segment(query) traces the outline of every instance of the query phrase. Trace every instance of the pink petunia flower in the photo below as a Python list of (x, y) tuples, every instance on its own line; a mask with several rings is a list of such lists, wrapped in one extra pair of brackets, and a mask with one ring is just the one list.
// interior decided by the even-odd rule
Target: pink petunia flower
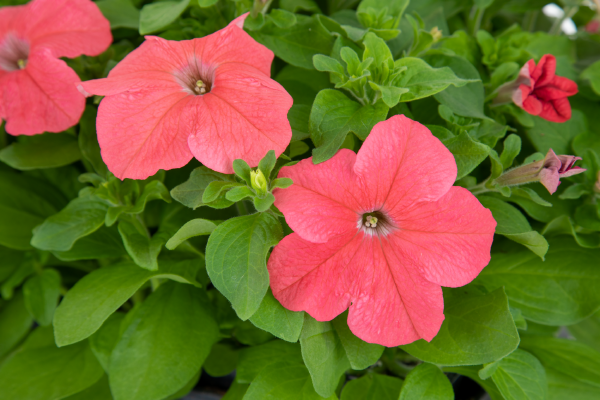
[(59, 57), (73, 58), (85, 54), (91, 56), (98, 55), (108, 48), (112, 40), (109, 22), (101, 13), (97, 6), (91, 0), (34, 0), (26, 5), (0, 8), (0, 119), (6, 119), (6, 132), (15, 135), (23, 134), (32, 135), (47, 132), (60, 132), (78, 123), (85, 106), (85, 98), (78, 91), (76, 85), (80, 80), (76, 73)]
[(148, 36), (143, 44), (132, 52), (109, 73), (108, 78), (84, 82), (80, 85), (85, 92), (105, 96), (100, 104), (97, 122), (97, 131), (103, 159), (111, 171), (119, 178), (144, 179), (162, 169), (170, 169), (182, 167), (195, 157), (209, 168), (224, 173), (233, 173), (232, 162), (241, 158), (254, 167), (270, 149), (280, 156), (291, 140), (291, 128), (286, 115), (292, 104), (292, 98), (281, 85), (270, 79), (270, 67), (275, 54), (255, 41), (238, 26), (244, 22), (239, 18), (225, 28), (207, 37), (179, 42)]
[(316, 165), (309, 158), (293, 166), (282, 168), (279, 176), (293, 178), (294, 184), (288, 189), (275, 191), (276, 205), (294, 232), (286, 237), (276, 246), (269, 259), (268, 266), (273, 293), (283, 306), (294, 311), (304, 310), (319, 321), (331, 320), (349, 307), (348, 325), (354, 334), (365, 341), (390, 346), (406, 344), (421, 338), (430, 341), (437, 333), (444, 319), (441, 286), (457, 287), (471, 282), (490, 261), (490, 249), (496, 224), (491, 213), (466, 189), (452, 186), (457, 174), (456, 162), (449, 150), (422, 125), (403, 116), (395, 116), (376, 125), (358, 153), (343, 148), (329, 161)]
[(576, 161), (581, 160), (583, 158), (569, 155), (556, 155), (552, 149), (549, 149), (544, 159), (527, 164), (512, 169), (499, 176), (494, 182), (502, 186), (510, 186), (538, 182), (542, 183), (551, 194), (555, 193), (560, 183), (560, 178), (564, 178), (584, 172), (587, 170), (574, 165)]
[(528, 61), (523, 67), (520, 72), (512, 96), (514, 103), (532, 115), (537, 115), (549, 121), (563, 123), (571, 118), (571, 108), (567, 97), (575, 95), (578, 91), (577, 84), (569, 79), (555, 75), (556, 65), (556, 60), (553, 55), (547, 54), (542, 57), (536, 67), (534, 60)]

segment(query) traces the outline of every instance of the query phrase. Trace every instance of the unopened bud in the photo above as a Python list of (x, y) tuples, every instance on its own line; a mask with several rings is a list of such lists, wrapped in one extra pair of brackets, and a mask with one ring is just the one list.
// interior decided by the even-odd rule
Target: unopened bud
[(434, 42), (436, 42), (440, 40), (443, 36), (443, 34), (441, 30), (436, 26), (435, 27), (431, 29), (430, 34), (432, 35)]
[(552, 195), (556, 191), (560, 182), (560, 178), (571, 176), (586, 171), (583, 168), (574, 166), (575, 162), (582, 159), (579, 157), (564, 155), (556, 155), (552, 149), (550, 149), (544, 159), (518, 167), (511, 169), (500, 176), (493, 182), (501, 186), (510, 186), (536, 182), (541, 182)]
[(251, 171), (251, 184), (252, 188), (256, 191), (259, 196), (261, 196), (267, 193), (267, 180), (261, 170), (257, 169), (256, 171)]

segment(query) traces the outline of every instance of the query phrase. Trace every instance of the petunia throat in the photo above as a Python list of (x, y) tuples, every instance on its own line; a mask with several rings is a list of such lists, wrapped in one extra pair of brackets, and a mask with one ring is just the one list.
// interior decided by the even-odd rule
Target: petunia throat
[(214, 69), (203, 64), (195, 58), (189, 60), (186, 66), (174, 72), (173, 75), (178, 84), (182, 87), (183, 91), (195, 96), (203, 95), (209, 93), (211, 90), (214, 77)]
[(396, 227), (389, 216), (382, 210), (377, 210), (379, 211), (375, 211), (363, 214), (360, 218), (358, 222), (357, 227), (365, 233), (372, 236), (376, 235), (379, 236), (385, 236), (392, 232), (392, 231), (396, 230)]
[(3, 43), (0, 43), (0, 69), (9, 72), (25, 69), (30, 50), (30, 46), (28, 42), (18, 37), (12, 33), (8, 33), (5, 37)]

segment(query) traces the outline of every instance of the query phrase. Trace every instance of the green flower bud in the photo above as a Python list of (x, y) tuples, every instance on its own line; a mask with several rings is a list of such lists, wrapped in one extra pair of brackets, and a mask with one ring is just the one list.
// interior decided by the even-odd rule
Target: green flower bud
[(251, 174), (251, 184), (252, 188), (256, 191), (259, 196), (264, 196), (267, 192), (267, 180), (263, 173), (260, 169), (255, 170), (257, 171), (252, 170), (250, 174)]

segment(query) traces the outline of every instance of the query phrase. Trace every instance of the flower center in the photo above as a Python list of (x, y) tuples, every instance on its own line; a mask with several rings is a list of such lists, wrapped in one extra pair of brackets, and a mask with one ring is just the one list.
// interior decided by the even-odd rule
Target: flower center
[(184, 91), (192, 95), (203, 95), (210, 92), (211, 90), (214, 79), (214, 68), (202, 64), (201, 61), (194, 57), (188, 61), (188, 64), (179, 70), (175, 71), (173, 74), (177, 82), (180, 84)]
[(8, 33), (5, 37), (3, 42), (0, 45), (0, 69), (10, 72), (22, 69), (26, 67), (30, 49), (29, 42), (19, 38), (14, 33)]
[(386, 215), (383, 211), (380, 210), (372, 212), (363, 214), (360, 218), (358, 222), (358, 228), (367, 234), (372, 235), (385, 236), (397, 228), (392, 221), (390, 217)]

